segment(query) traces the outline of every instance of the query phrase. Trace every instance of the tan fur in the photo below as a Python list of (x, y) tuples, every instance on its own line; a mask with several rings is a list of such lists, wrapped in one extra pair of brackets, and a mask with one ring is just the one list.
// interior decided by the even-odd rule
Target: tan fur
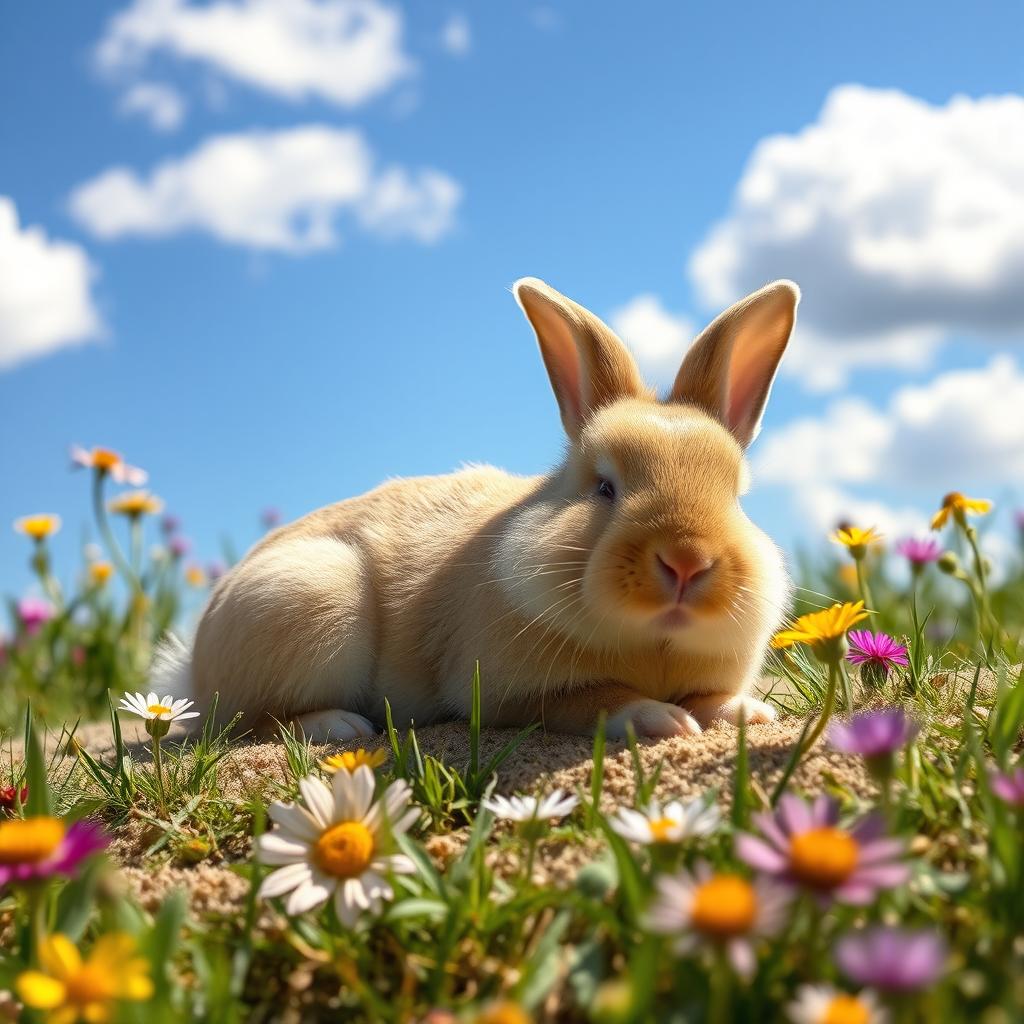
[[(224, 717), (243, 710), (250, 725), (262, 716), (295, 717), (320, 731), (330, 712), (345, 712), (342, 736), (359, 734), (360, 714), (380, 726), (386, 697), (399, 724), (467, 716), (474, 664), (480, 661), (486, 722), (518, 726), (539, 719), (554, 731), (589, 731), (603, 709), (614, 733), (628, 721), (649, 736), (694, 731), (713, 717), (770, 717), (770, 708), (740, 699), (759, 670), (767, 640), (784, 612), (788, 586), (777, 549), (745, 518), (738, 500), (745, 474), (742, 451), (754, 432), (792, 324), (798, 292), (785, 282), (770, 286), (721, 317), (698, 340), (688, 360), (702, 376), (684, 396), (685, 362), (671, 403), (658, 403), (642, 383), (627, 350), (600, 320), (541, 282), (526, 278), (515, 292), (536, 333), (571, 442), (564, 462), (547, 477), (520, 478), (487, 466), (444, 476), (392, 481), (367, 494), (321, 509), (269, 535), (218, 583), (196, 633), (191, 672), (197, 695), (207, 701), (218, 691)], [(655, 555), (680, 548), (715, 564), (677, 603), (670, 601)], [(607, 502), (595, 489), (600, 476), (614, 481), (615, 499)]]

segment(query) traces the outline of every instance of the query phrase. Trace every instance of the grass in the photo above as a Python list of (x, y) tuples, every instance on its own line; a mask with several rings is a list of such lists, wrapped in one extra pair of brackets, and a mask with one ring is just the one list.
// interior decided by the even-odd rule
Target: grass
[[(418, 815), (409, 832), (394, 839), (413, 869), (390, 880), (395, 897), (348, 929), (329, 904), (290, 916), (281, 898), (260, 899), (256, 891), (270, 870), (252, 856), (253, 841), (269, 828), (268, 803), (298, 799), (300, 780), (327, 776), (317, 748), (282, 729), (279, 770), (243, 784), (232, 766), (245, 722), (217, 729), (210, 715), (194, 740), (162, 744), (162, 788), (148, 748), (127, 742), (113, 701), (142, 680), (140, 667), (183, 599), (183, 566), (167, 559), (131, 568), (143, 594), (85, 583), (67, 600), (38, 550), (33, 554), (55, 614), (33, 631), (20, 621), (0, 672), (4, 745), (0, 787), (28, 785), (28, 798), (0, 811), (0, 871), (4, 863), (3, 829), (15, 818), (99, 819), (119, 846), (45, 883), (0, 887), (0, 990), (16, 992), (24, 972), (39, 968), (46, 938), (59, 931), (87, 954), (104, 934), (131, 935), (153, 981), (151, 998), (111, 1000), (114, 1019), (127, 1022), (242, 1021), (451, 1022), (705, 1022), (786, 1020), (805, 985), (826, 985), (855, 995), (863, 985), (842, 971), (836, 943), (875, 924), (923, 930), (941, 937), (947, 951), (934, 978), (906, 993), (878, 992), (895, 1022), (977, 1019), (984, 1024), (1013, 1024), (1024, 1002), (1024, 811), (1001, 797), (992, 780), (1020, 765), (1024, 707), (1021, 643), (1024, 626), (1024, 560), (1004, 566), (997, 586), (983, 564), (962, 557), (964, 579), (927, 569), (910, 589), (883, 556), (871, 550), (860, 568), (875, 601), (871, 625), (907, 642), (910, 663), (885, 675), (842, 676), (838, 710), (899, 705), (920, 722), (920, 733), (895, 755), (888, 782), (870, 796), (845, 770), (823, 771), (814, 790), (837, 801), (844, 830), (871, 812), (902, 845), (910, 877), (857, 906), (818, 900), (798, 889), (772, 936), (754, 941), (753, 973), (739, 975), (714, 940), (683, 953), (649, 921), (662, 882), (705, 862), (718, 874), (752, 875), (735, 843), (794, 790), (804, 752), (797, 738), (781, 771), (770, 777), (754, 770), (757, 727), (739, 726), (729, 785), (702, 798), (725, 809), (717, 829), (676, 843), (637, 845), (616, 831), (607, 786), (611, 757), (628, 760), (636, 809), (673, 797), (649, 745), (630, 736), (624, 749), (606, 741), (602, 722), (592, 742), (592, 766), (571, 814), (554, 822), (502, 822), (484, 805), (532, 729), (495, 744), (481, 726), (479, 671), (469, 683), (474, 697), (463, 761), (436, 756), (413, 728), (401, 733), (386, 715), (390, 762), (376, 771), (376, 794), (402, 780)], [(144, 872), (179, 867), (199, 882), (212, 869), (236, 875), (248, 894), (228, 912), (197, 911), (181, 891), (145, 908), (119, 874), (126, 857)], [(784, 713), (812, 723), (827, 695), (830, 669), (806, 645), (772, 655), (770, 700)], [(805, 564), (795, 614), (857, 596), (858, 579), (839, 558)], [(108, 719), (114, 744), (108, 754), (92, 753), (75, 740), (79, 722)], [(951, 547), (969, 551), (967, 531), (954, 528)]]

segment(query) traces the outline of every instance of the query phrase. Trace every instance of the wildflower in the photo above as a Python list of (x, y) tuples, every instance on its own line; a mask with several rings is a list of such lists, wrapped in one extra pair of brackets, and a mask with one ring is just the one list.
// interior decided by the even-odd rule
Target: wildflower
[(641, 844), (666, 843), (680, 842), (685, 839), (709, 834), (716, 829), (720, 821), (720, 812), (716, 805), (707, 805), (701, 800), (695, 800), (685, 804), (680, 801), (673, 801), (661, 808), (657, 801), (653, 801), (643, 810), (620, 808), (609, 822), (611, 828), (625, 839)]
[(853, 995), (838, 990), (828, 985), (816, 985), (804, 984), (797, 990), (796, 999), (787, 1006), (789, 1018), (794, 1024), (885, 1024), (889, 1019), (888, 1013), (880, 1007), (873, 993), (866, 991)]
[(224, 561), (218, 559), (210, 561), (207, 565), (206, 571), (207, 575), (210, 580), (217, 580), (227, 573), (228, 567)]
[(834, 542), (847, 548), (853, 558), (858, 560), (864, 558), (868, 547), (882, 540), (882, 535), (876, 532), (875, 528), (871, 527), (866, 530), (852, 525), (839, 527), (831, 538)]
[(73, 445), (70, 454), (73, 465), (94, 469), (97, 474), (101, 476), (109, 474), (116, 483), (139, 487), (147, 483), (148, 475), (144, 470), (126, 464), (118, 452), (98, 447), (88, 450)]
[(138, 954), (135, 938), (125, 933), (112, 933), (99, 938), (85, 960), (75, 946), (65, 935), (57, 933), (44, 939), (39, 948), (40, 970), (28, 970), (19, 975), (16, 982), (18, 994), (27, 1007), (48, 1012), (48, 1020), (53, 1024), (72, 1024), (76, 1021), (100, 1022), (111, 1020), (117, 1001), (143, 1001), (151, 998), (153, 991), (148, 960)]
[(811, 804), (794, 794), (783, 794), (776, 814), (761, 813), (753, 818), (762, 836), (740, 833), (735, 841), (738, 857), (755, 869), (777, 877), (786, 884), (808, 889), (824, 903), (832, 899), (849, 904), (862, 905), (870, 903), (880, 890), (896, 887), (907, 880), (910, 870), (900, 861), (904, 845), (897, 839), (884, 837), (882, 819), (877, 815), (868, 815), (849, 831), (838, 826), (838, 804), (822, 794)]
[(760, 936), (771, 934), (781, 925), (788, 900), (785, 893), (764, 879), (752, 882), (735, 873), (715, 872), (706, 861), (697, 862), (692, 873), (684, 870), (675, 875), (661, 875), (656, 882), (656, 897), (647, 915), (646, 924), (651, 931), (663, 934), (681, 934), (675, 949), (681, 954), (689, 954), (701, 942), (709, 943), (724, 952), (736, 971), (743, 976), (750, 976), (755, 966), (753, 940)]
[(322, 904), (332, 896), (338, 918), (349, 928), (354, 927), (362, 911), (379, 912), (383, 901), (395, 897), (385, 873), (413, 873), (414, 863), (404, 854), (390, 852), (388, 839), (404, 832), (416, 821), (420, 811), (408, 807), (412, 791), (404, 780), (394, 781), (374, 803), (375, 778), (372, 770), (364, 764), (351, 773), (339, 771), (334, 774), (331, 787), (312, 775), (299, 781), (304, 806), (274, 801), (268, 813), (278, 827), (258, 839), (258, 857), (263, 864), (282, 865), (264, 880), (258, 894), (265, 899), (290, 893), (286, 906), (288, 914), (300, 914)]
[(185, 571), (185, 579), (188, 584), (195, 588), (200, 588), (206, 585), (207, 581), (206, 575), (202, 568), (195, 564), (190, 564)]
[(876, 927), (846, 935), (836, 945), (835, 960), (845, 975), (858, 984), (869, 985), (888, 993), (905, 993), (920, 990), (934, 983), (943, 973), (947, 956), (947, 948), (941, 936), (930, 930), (906, 930), (884, 927)]
[(43, 625), (54, 617), (56, 613), (54, 606), (48, 601), (44, 599), (30, 596), (20, 600), (17, 605), (17, 615), (27, 634), (34, 635)]
[(145, 514), (158, 514), (163, 508), (163, 501), (146, 490), (136, 490), (122, 493), (111, 500), (108, 504), (108, 508), (111, 512), (124, 515), (135, 521)]
[(387, 760), (387, 754), (382, 748), (369, 752), (362, 748), (355, 751), (347, 751), (331, 755), (321, 762), (321, 770), (331, 774), (341, 770), (351, 773), (364, 764), (371, 769), (377, 768)]
[(180, 559), (190, 551), (191, 547), (191, 542), (186, 538), (179, 535), (174, 535), (168, 542), (168, 549), (173, 559)]
[(38, 543), (55, 534), (60, 530), (62, 523), (61, 516), (54, 514), (36, 514), (22, 517), (16, 520), (13, 525), (16, 532), (22, 533)]
[(966, 497), (961, 492), (951, 492), (944, 497), (941, 508), (932, 518), (931, 527), (934, 531), (942, 529), (951, 518), (965, 530), (967, 526), (966, 515), (984, 515), (992, 510), (992, 501), (985, 499), (974, 499)]
[(1024, 809), (1024, 767), (1018, 767), (1008, 773), (993, 773), (990, 779), (990, 786), (993, 792), (1004, 802), (1014, 807)]
[(89, 564), (88, 569), (88, 575), (89, 581), (93, 586), (100, 587), (106, 584), (112, 576), (114, 571), (113, 565), (107, 561), (94, 561)]
[(868, 630), (854, 630), (849, 633), (848, 640), (851, 649), (847, 655), (847, 659), (850, 663), (860, 666), (862, 675), (875, 684), (884, 682), (891, 668), (895, 666), (907, 666), (909, 662), (906, 645), (901, 644), (885, 633), (875, 633)]
[(189, 711), (194, 702), (185, 698), (174, 699), (170, 694), (159, 699), (155, 691), (145, 695), (137, 692), (122, 697), (118, 709), (137, 715), (145, 720), (147, 732), (152, 736), (162, 736), (166, 734), (172, 722), (199, 717), (199, 712)]
[(895, 707), (862, 712), (853, 716), (845, 723), (837, 722), (830, 728), (829, 739), (834, 748), (845, 753), (858, 755), (869, 760), (888, 757), (894, 754), (912, 740), (918, 731), (918, 725), (900, 708)]
[(532, 1024), (532, 1017), (516, 1002), (502, 1000), (489, 1005), (473, 1018), (473, 1024)]
[(895, 551), (904, 557), (910, 562), (912, 570), (919, 572), (925, 565), (937, 561), (941, 554), (941, 546), (935, 538), (905, 538), (896, 544)]
[(868, 617), (870, 613), (864, 610), (864, 601), (837, 603), (825, 610), (809, 613), (799, 617), (789, 629), (778, 632), (772, 640), (772, 646), (777, 649), (789, 647), (796, 643), (808, 644), (820, 660), (838, 662), (845, 652), (845, 637), (848, 630), (854, 625)]
[(169, 538), (177, 534), (182, 525), (180, 518), (172, 514), (165, 514), (162, 519), (160, 526), (161, 530), (165, 536)]
[(93, 822), (80, 821), (69, 824), (47, 815), (0, 821), (0, 889), (12, 882), (22, 883), (49, 878), (56, 875), (71, 876), (82, 861), (106, 845), (107, 840), (101, 828)]
[(266, 530), (272, 529), (281, 524), (283, 518), (280, 510), (274, 507), (266, 507), (261, 514), (261, 523)]
[(28, 795), (28, 789), (27, 785), (23, 785), (20, 790), (16, 786), (13, 785), (0, 788), (0, 811), (13, 811), (17, 803), (23, 804), (27, 801)]
[(544, 797), (531, 796), (507, 798), (503, 796), (495, 796), (482, 802), (482, 806), (493, 813), (498, 818), (524, 824), (560, 819), (570, 814), (578, 804), (578, 797), (571, 795), (563, 795), (562, 789), (556, 789)]

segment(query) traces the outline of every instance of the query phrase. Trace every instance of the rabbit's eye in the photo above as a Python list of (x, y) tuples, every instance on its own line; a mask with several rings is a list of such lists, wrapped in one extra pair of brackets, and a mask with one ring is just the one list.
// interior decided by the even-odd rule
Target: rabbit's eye
[(602, 497), (610, 501), (614, 500), (615, 496), (615, 488), (613, 483), (606, 478), (599, 478), (597, 488), (597, 493)]

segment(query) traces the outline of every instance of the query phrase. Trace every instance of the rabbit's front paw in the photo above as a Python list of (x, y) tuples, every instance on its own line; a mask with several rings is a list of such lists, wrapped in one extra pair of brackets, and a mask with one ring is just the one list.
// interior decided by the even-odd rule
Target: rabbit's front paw
[(743, 695), (709, 694), (685, 699), (685, 706), (704, 727), (714, 720), (723, 720), (732, 725), (738, 725), (742, 712), (747, 724), (764, 724), (775, 721), (777, 714), (775, 708), (764, 702)]
[(372, 722), (357, 713), (340, 710), (328, 710), (305, 713), (292, 719), (293, 731), (301, 732), (305, 739), (312, 743), (343, 742), (357, 738), (376, 735), (377, 731)]
[(677, 705), (643, 697), (629, 703), (608, 719), (606, 727), (606, 735), (610, 738), (623, 738), (626, 734), (626, 723), (631, 722), (637, 737), (662, 737), (696, 735), (702, 731), (698, 721), (684, 709)]

